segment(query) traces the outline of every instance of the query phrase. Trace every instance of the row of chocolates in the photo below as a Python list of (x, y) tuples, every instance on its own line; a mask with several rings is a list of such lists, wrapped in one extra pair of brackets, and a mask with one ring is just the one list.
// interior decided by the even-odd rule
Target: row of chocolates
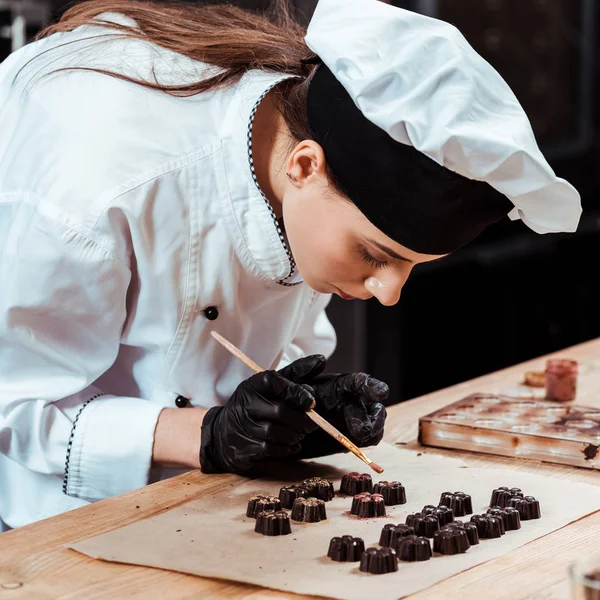
[[(255, 527), (255, 532), (270, 536), (286, 535), (291, 533), (290, 516), (287, 511), (282, 509), (281, 502), (277, 497), (256, 495), (250, 498), (246, 514), (249, 517), (256, 518)], [(315, 523), (327, 519), (325, 501), (315, 497), (302, 498), (295, 499), (291, 513), (291, 520), (298, 522)]]
[[(289, 523), (290, 516), (282, 509), (291, 509), (291, 520), (312, 523), (327, 519), (325, 503), (334, 498), (334, 483), (326, 478), (314, 477), (295, 485), (284, 486), (280, 489), (279, 496), (255, 495), (248, 500), (246, 517), (256, 518), (255, 531), (267, 535), (285, 535), (292, 532)], [(406, 502), (405, 488), (400, 483), (383, 481), (373, 485), (371, 475), (352, 472), (342, 478), (342, 490), (347, 490), (349, 481), (361, 482), (356, 489), (360, 489), (364, 486), (382, 493), (362, 493), (354, 496), (350, 512), (362, 518), (377, 516), (385, 516), (385, 505), (402, 504)], [(266, 517), (259, 520), (258, 518), (262, 513), (267, 513)]]
[[(534, 497), (526, 496), (517, 488), (498, 488), (492, 492), (491, 506), (485, 514), (472, 515), (468, 522), (454, 520), (453, 504), (462, 513), (465, 509), (472, 513), (471, 498), (462, 492), (442, 494), (439, 506), (427, 505), (418, 513), (408, 515), (405, 524), (386, 524), (382, 529), (379, 541), (380, 549), (374, 548), (365, 549), (363, 539), (350, 536), (335, 537), (330, 541), (328, 556), (335, 561), (360, 561), (359, 569), (364, 572), (379, 574), (398, 571), (398, 560), (411, 562), (428, 560), (436, 553), (443, 555), (453, 555), (466, 552), (471, 546), (479, 544), (480, 539), (500, 538), (505, 532), (521, 529), (521, 520), (539, 519), (541, 515), (539, 503)], [(364, 496), (370, 495), (366, 492), (355, 497)], [(431, 544), (433, 538), (433, 550)]]
[[(433, 551), (442, 554), (455, 554), (466, 552), (471, 545), (479, 544), (479, 539), (499, 538), (508, 531), (521, 529), (521, 520), (538, 519), (541, 515), (539, 503), (534, 497), (524, 495), (519, 488), (501, 487), (493, 490), (489, 508), (485, 514), (472, 515), (470, 522), (454, 521), (455, 517), (472, 513), (471, 497), (463, 492), (443, 492), (438, 506), (426, 505), (421, 512), (408, 515), (405, 524), (398, 525), (388, 524), (383, 528), (379, 543), (386, 552), (373, 549), (365, 550), (361, 539), (348, 536), (332, 539), (328, 555), (337, 560), (359, 560), (360, 553), (361, 569), (378, 573), (389, 561), (390, 556), (397, 555), (400, 560), (413, 561), (428, 560), (432, 555), (430, 539), (433, 539)], [(283, 486), (278, 497), (257, 495), (249, 499), (246, 516), (256, 518), (255, 531), (268, 536), (286, 535), (291, 533), (290, 515), (282, 508), (292, 508), (291, 519), (298, 522), (316, 523), (327, 518), (325, 503), (334, 497), (333, 482), (323, 478), (310, 478), (295, 486)], [(376, 493), (369, 474), (349, 473), (343, 480), (343, 488), (347, 491), (349, 484), (370, 488), (373, 492), (363, 491), (353, 496), (350, 513), (361, 518), (384, 517), (386, 503), (383, 494)], [(347, 548), (352, 539), (352, 552)]]

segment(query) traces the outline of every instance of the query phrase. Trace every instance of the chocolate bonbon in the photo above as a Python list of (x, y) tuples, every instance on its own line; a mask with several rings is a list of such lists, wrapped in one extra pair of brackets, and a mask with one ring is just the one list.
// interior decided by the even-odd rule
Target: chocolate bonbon
[(301, 497), (309, 497), (309, 491), (307, 488), (300, 485), (291, 485), (289, 486), (283, 486), (280, 490), (279, 495), (279, 499), (281, 503), (282, 508), (287, 509), (291, 509), (296, 498)]
[(470, 547), (470, 543), (466, 531), (459, 527), (444, 527), (434, 533), (433, 540), (433, 551), (445, 555), (452, 555), (466, 552)]
[(255, 525), (255, 532), (268, 536), (274, 536), (287, 535), (291, 533), (291, 526), (289, 516), (287, 512), (283, 510), (273, 511), (275, 510), (267, 510), (258, 514)]
[(385, 504), (389, 506), (405, 504), (407, 502), (405, 489), (399, 481), (380, 481), (374, 485), (373, 492), (380, 494), (383, 496)]
[(400, 538), (415, 534), (414, 528), (405, 524), (400, 524), (396, 525), (392, 524), (386, 524), (382, 529), (380, 536), (379, 545), (383, 547), (394, 547)]
[(501, 537), (505, 532), (504, 523), (501, 517), (497, 517), (489, 514), (478, 515), (480, 514), (471, 516), (471, 522), (477, 526), (478, 534), (480, 539), (489, 539)]
[(359, 561), (365, 549), (364, 541), (361, 538), (348, 535), (344, 535), (344, 536), (332, 538), (329, 545), (327, 556), (335, 561), (342, 562), (352, 562)]
[(523, 498), (514, 497), (509, 500), (509, 506), (516, 509), (519, 513), (520, 517), (522, 521), (537, 519), (541, 518), (541, 512), (539, 502), (538, 500), (531, 496), (526, 496)]
[(492, 493), (489, 507), (498, 507), (503, 508), (508, 505), (509, 501), (512, 497), (523, 497), (522, 489), (516, 488), (500, 487), (492, 491)]
[(440, 506), (436, 507), (432, 505), (426, 505), (422, 510), (422, 514), (435, 516), (438, 520), (441, 527), (453, 521), (454, 515), (452, 509), (446, 506)]
[(302, 481), (301, 486), (307, 489), (310, 497), (315, 497), (326, 502), (332, 500), (334, 496), (334, 489), (332, 481), (319, 477), (314, 477)]
[(313, 497), (307, 498), (298, 498), (295, 500), (292, 508), (291, 517), (293, 521), (301, 522), (314, 523), (327, 519), (325, 503), (323, 500)]
[(424, 536), (428, 538), (432, 538), (435, 531), (436, 531), (440, 528), (437, 516), (418, 513), (406, 516), (406, 524), (413, 527), (417, 536)]
[(473, 513), (471, 496), (463, 492), (458, 491), (456, 492), (446, 492), (442, 493), (439, 504), (441, 506), (446, 506), (451, 508), (455, 517), (460, 517)]
[(363, 492), (373, 492), (373, 484), (371, 475), (366, 473), (350, 472), (342, 477), (340, 492), (343, 494), (353, 496)]
[(476, 527), (475, 523), (459, 521), (454, 521), (444, 526), (447, 528), (455, 527), (461, 529), (465, 531), (468, 539), (471, 546), (479, 544), (479, 538), (477, 526)]
[(411, 562), (422, 562), (430, 559), (432, 555), (431, 545), (428, 538), (415, 535), (401, 538), (396, 545), (396, 550), (399, 560)]
[(502, 518), (504, 525), (506, 531), (513, 531), (521, 528), (520, 516), (519, 512), (516, 508), (512, 507), (501, 508), (497, 507), (493, 507), (487, 510), (487, 513)]
[(355, 515), (361, 518), (380, 517), (386, 515), (385, 508), (385, 504), (382, 496), (378, 494), (371, 494), (367, 492), (362, 493), (354, 496), (351, 507), (351, 514)]
[(359, 569), (363, 572), (374, 574), (383, 574), (396, 571), (398, 570), (397, 555), (395, 551), (391, 548), (381, 548), (383, 549), (368, 548), (362, 555)]
[(249, 499), (247, 507), (246, 516), (249, 517), (256, 518), (260, 512), (267, 510), (272, 510), (279, 511), (282, 507), (280, 499), (274, 496), (255, 495)]

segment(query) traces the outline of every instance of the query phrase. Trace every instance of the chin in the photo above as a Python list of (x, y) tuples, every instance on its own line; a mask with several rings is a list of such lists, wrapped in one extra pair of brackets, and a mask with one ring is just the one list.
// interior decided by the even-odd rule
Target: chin
[(325, 294), (329, 294), (333, 293), (331, 286), (318, 281), (314, 281), (309, 278), (304, 278), (305, 283), (313, 290), (318, 293)]

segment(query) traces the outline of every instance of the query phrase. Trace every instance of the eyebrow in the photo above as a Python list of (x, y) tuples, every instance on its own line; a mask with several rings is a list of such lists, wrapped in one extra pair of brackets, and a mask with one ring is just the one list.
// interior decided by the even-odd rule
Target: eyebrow
[(364, 238), (369, 242), (394, 259), (406, 262), (412, 263), (415, 262), (397, 253), (393, 250), (382, 244), (370, 238)]

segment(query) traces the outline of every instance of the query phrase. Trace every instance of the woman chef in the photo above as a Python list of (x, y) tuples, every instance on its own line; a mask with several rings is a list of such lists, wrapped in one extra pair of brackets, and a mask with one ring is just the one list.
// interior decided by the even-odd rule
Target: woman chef
[[(394, 305), (413, 267), (457, 250), (506, 214), (539, 232), (575, 231), (581, 211), (578, 192), (554, 174), (537, 147), (526, 115), (506, 84), (451, 25), (371, 0), (320, 0), (306, 36), (281, 6), (277, 22), (231, 7), (173, 6), (115, 0), (99, 0), (76, 5), (40, 39), (10, 56), (0, 67), (0, 521), (8, 529), (141, 486), (172, 473), (166, 467), (199, 467), (205, 472), (249, 473), (269, 459), (289, 460), (337, 452), (342, 448), (303, 414), (316, 397), (316, 410), (361, 446), (379, 443), (383, 433), (387, 385), (362, 374), (325, 374), (325, 357), (333, 351), (335, 337), (323, 311), (332, 293)], [(270, 371), (249, 377), (248, 369), (211, 338), (215, 329)]]

